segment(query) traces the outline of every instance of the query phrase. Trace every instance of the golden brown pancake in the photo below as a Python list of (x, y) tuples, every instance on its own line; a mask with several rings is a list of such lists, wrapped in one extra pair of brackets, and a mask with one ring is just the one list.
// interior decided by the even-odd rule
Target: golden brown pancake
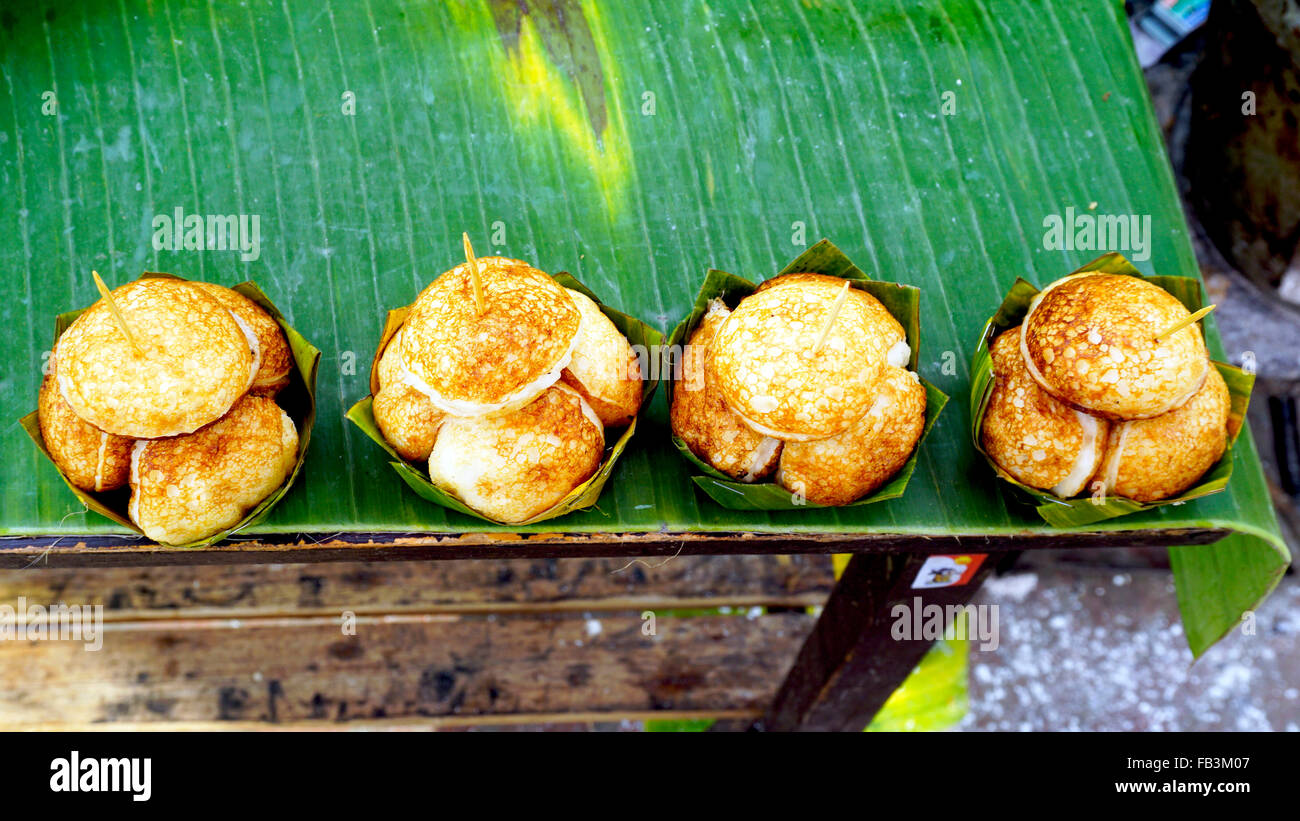
[(206, 282), (194, 282), (193, 284), (220, 303), (246, 324), (255, 334), (260, 355), (260, 363), (249, 391), (259, 395), (274, 396), (289, 383), (292, 364), (292, 354), (286, 338), (278, 323), (263, 308), (233, 289)]
[(753, 482), (769, 477), (775, 469), (781, 450), (781, 441), (754, 432), (725, 404), (720, 393), (709, 380), (705, 362), (708, 346), (730, 312), (721, 300), (714, 300), (691, 336), (683, 356), (681, 376), (674, 384), (670, 416), (672, 430), (698, 458), (720, 471), (740, 481)]
[(45, 446), (57, 466), (74, 485), (84, 490), (96, 492), (113, 490), (127, 485), (133, 440), (105, 433), (79, 418), (65, 402), (56, 387), (52, 370), (42, 381), (38, 402), (38, 415), (41, 434)]
[(464, 263), (441, 275), (419, 295), (408, 316), (402, 331), (402, 362), (411, 385), (425, 393), (443, 412), (465, 416), (507, 412), (528, 403), (560, 378), (561, 370), (569, 364), (582, 316), (567, 290), (546, 274), (518, 261), (495, 257), (478, 259), (485, 304), (483, 315), (478, 313), (469, 265)]
[[(874, 297), (850, 286), (845, 292), (845, 279), (804, 274), (794, 283), (770, 286), (745, 298), (723, 324), (710, 348), (705, 366), (727, 405), (758, 433), (787, 441), (809, 441), (832, 436), (847, 430), (872, 404), (880, 377), (896, 344), (906, 340), (902, 328)], [(820, 349), (814, 352), (820, 334), (842, 296), (843, 302)]]
[[(887, 334), (894, 342), (887, 354), (888, 364), (895, 367), (907, 368), (910, 361), (911, 349), (906, 341), (904, 331), (887, 309), (873, 295), (854, 287), (849, 293), (849, 298), (858, 300), (865, 311), (874, 315), (873, 323), (890, 329)], [(836, 289), (836, 294), (843, 287), (844, 279), (827, 275), (808, 273), (792, 273), (771, 278), (761, 283), (755, 293), (779, 287), (794, 285)]]
[(876, 399), (866, 414), (844, 433), (819, 441), (787, 443), (782, 451), (776, 481), (786, 489), (803, 495), (808, 501), (822, 505), (843, 505), (872, 493), (892, 477), (910, 457), (925, 427), (926, 390), (915, 374), (903, 368), (889, 366), (882, 377)]
[(422, 463), (427, 460), (445, 415), (438, 411), (426, 396), (405, 383), (397, 382), (386, 384), (374, 398), (372, 405), (373, 416), (384, 437), (402, 457), (410, 461)]
[(226, 416), (192, 434), (169, 438), (137, 442), (132, 454), (130, 477), (132, 491), (128, 514), (150, 539), (167, 544), (182, 544), (206, 538), (237, 524), (247, 513), (286, 481), (298, 459), (298, 436), (294, 423), (270, 398), (250, 395), (241, 399)]
[(825, 283), (835, 286), (841, 285), (845, 280), (827, 275), (808, 273), (791, 273), (769, 278), (760, 283), (755, 290), (756, 293), (788, 285), (799, 285)]
[(471, 508), (498, 522), (522, 523), (553, 506), (595, 473), (601, 462), (604, 446), (603, 425), (579, 393), (560, 382), (519, 410), (503, 414), (470, 418), (448, 417), (440, 429), (429, 459), (429, 473), (433, 483), (454, 495)]
[(581, 393), (606, 427), (623, 426), (629, 424), (640, 408), (642, 387), (638, 360), (628, 341), (602, 312), (597, 304), (581, 292), (570, 290), (569, 294), (582, 314), (581, 325), (569, 365), (562, 372), (562, 380)]
[(1158, 342), (1154, 337), (1191, 315), (1180, 301), (1161, 288), (1134, 276), (1089, 273), (1067, 276), (1039, 294), (1022, 324), (1022, 353), (1033, 379), (1052, 395), (1075, 408), (1112, 419), (1149, 418), (1178, 407), (1201, 387), (1210, 365), (1199, 327), (1195, 323)]
[(381, 389), (388, 385), (402, 382), (403, 370), (401, 363), (401, 340), (402, 332), (400, 328), (389, 340), (379, 360), (377, 368), (378, 381)]
[(248, 388), (256, 359), (248, 340), (233, 314), (210, 296), (186, 281), (163, 278), (145, 278), (116, 288), (112, 294), (138, 344), (144, 349), (143, 356), (130, 344), (103, 298), (92, 305), (62, 335), (56, 344), (57, 384), (63, 397), (78, 416), (103, 431), (130, 438), (155, 438), (192, 432), (224, 415)]
[(1229, 391), (1218, 369), (1211, 366), (1205, 384), (1190, 400), (1171, 412), (1153, 418), (1120, 423), (1112, 427), (1108, 442), (1106, 460), (1099, 475), (1106, 484), (1107, 492), (1142, 502), (1152, 502), (1178, 494), (1195, 484), (1224, 454), (1227, 444), (1227, 425), (1231, 401)]
[(1015, 479), (1031, 487), (1050, 491), (1063, 498), (1075, 496), (1086, 487), (1101, 463), (1109, 425), (1106, 421), (1073, 409), (1041, 389), (1026, 370), (1020, 350), (1021, 329), (1017, 327), (1001, 333), (990, 347), (994, 377), (994, 385), (981, 426), (981, 445), (990, 458)]

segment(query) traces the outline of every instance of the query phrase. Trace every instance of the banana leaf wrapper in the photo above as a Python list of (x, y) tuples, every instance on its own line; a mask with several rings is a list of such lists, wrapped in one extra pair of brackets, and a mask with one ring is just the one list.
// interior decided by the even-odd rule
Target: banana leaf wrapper
[[(920, 347), (920, 290), (915, 287), (871, 279), (828, 239), (822, 239), (792, 261), (774, 276), (792, 273), (815, 273), (844, 278), (878, 299), (903, 327), (911, 350), (909, 369), (916, 371)], [(711, 499), (726, 508), (736, 510), (800, 510), (826, 507), (801, 498), (774, 482), (744, 483), (736, 480), (710, 466), (694, 454), (686, 443), (673, 433), (673, 445), (700, 473), (691, 479)], [(687, 341), (705, 314), (710, 300), (721, 298), (733, 309), (759, 286), (747, 279), (719, 270), (709, 270), (690, 313), (671, 333), (665, 351), (679, 362)], [(938, 388), (921, 378), (927, 394), (926, 419), (921, 438), (903, 466), (882, 487), (844, 506), (859, 506), (901, 497), (915, 469), (919, 452), (948, 399)], [(664, 373), (672, 373), (674, 362), (665, 361)], [(670, 406), (672, 385), (670, 380), (666, 384)]]
[[(1054, 527), (1069, 528), (1082, 526), (1166, 505), (1176, 505), (1225, 490), (1233, 470), (1232, 448), (1243, 426), (1255, 377), (1242, 369), (1222, 362), (1212, 362), (1224, 378), (1231, 397), (1228, 425), (1228, 446), (1220, 460), (1205, 473), (1198, 482), (1179, 495), (1155, 502), (1144, 503), (1116, 495), (1092, 495), (1063, 500), (1049, 492), (1027, 486), (1009, 475), (991, 459), (981, 446), (982, 421), (995, 385), (989, 346), (998, 334), (1021, 323), (1039, 289), (1023, 279), (1018, 278), (996, 313), (986, 324), (972, 359), (971, 432), (973, 443), (997, 475), (1014, 488), (1020, 499), (1033, 505), (1041, 518)], [(1169, 276), (1144, 276), (1120, 253), (1108, 253), (1071, 273), (1101, 272), (1139, 277), (1166, 290), (1193, 312), (1204, 305), (1201, 284), (1196, 278)]]
[[(378, 363), (391, 339), (399, 330), (410, 312), (410, 305), (388, 311), (370, 373), (370, 394), (348, 410), (346, 417), (388, 454), (391, 466), (406, 484), (421, 498), (471, 517), (496, 524), (506, 524), (475, 511), (453, 494), (435, 485), (430, 479), (426, 464), (410, 462), (401, 457), (384, 437), (373, 416), (372, 403), (378, 391)], [(663, 337), (658, 330), (636, 318), (607, 306), (591, 291), (566, 271), (552, 275), (561, 285), (589, 296), (625, 337), (638, 355), (643, 385), (641, 410), (647, 407), (660, 380), (657, 367)], [(637, 429), (636, 416), (611, 445), (608, 440), (600, 466), (594, 474), (551, 507), (518, 525), (530, 525), (592, 507), (597, 501), (616, 464)]]
[[(256, 506), (236, 524), (204, 539), (182, 544), (167, 546), (186, 549), (207, 547), (262, 521), (291, 488), (303, 466), (316, 414), (315, 388), (320, 352), (287, 322), (284, 316), (254, 281), (250, 281), (231, 286), (234, 290), (263, 308), (279, 325), (289, 344), (293, 361), (290, 384), (277, 395), (276, 401), (295, 423), (299, 438), (299, 452), (294, 468), (284, 483)], [(143, 532), (128, 517), (129, 488), (106, 492), (90, 492), (74, 486), (60, 469), (60, 474), (73, 493), (87, 508), (142, 536)], [(38, 413), (34, 411), (21, 418), (20, 423), (42, 454), (54, 464), (40, 431)], [(56, 316), (55, 342), (85, 310), (81, 309)], [(145, 272), (140, 278), (184, 278), (162, 272)]]

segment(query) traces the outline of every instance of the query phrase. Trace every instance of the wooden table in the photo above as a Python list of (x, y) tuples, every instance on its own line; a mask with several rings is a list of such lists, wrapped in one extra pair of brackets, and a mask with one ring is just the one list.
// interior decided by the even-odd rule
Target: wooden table
[[(977, 538), (943, 537), (922, 540), (894, 535), (814, 535), (798, 538), (756, 534), (539, 534), (513, 537), (494, 534), (302, 534), (293, 539), (230, 542), (199, 551), (183, 551), (111, 537), (5, 542), (0, 550), (0, 567), (81, 568), (161, 567), (171, 565), (373, 561), (390, 562), (477, 559), (504, 564), (520, 559), (826, 554), (853, 554), (763, 718), (735, 717), (718, 722), (719, 729), (806, 730), (859, 730), (866, 725), (930, 647), (930, 640), (896, 640), (891, 634), (895, 607), (957, 606), (967, 604), (1007, 553), (1026, 550), (1207, 544), (1227, 534), (1223, 530), (1207, 529), (1026, 535)], [(986, 557), (971, 580), (961, 586), (913, 589), (926, 557), (937, 554), (980, 554)], [(547, 714), (552, 722), (608, 719), (613, 716), (591, 713)], [(486, 714), (459, 718), (483, 723), (508, 717)]]

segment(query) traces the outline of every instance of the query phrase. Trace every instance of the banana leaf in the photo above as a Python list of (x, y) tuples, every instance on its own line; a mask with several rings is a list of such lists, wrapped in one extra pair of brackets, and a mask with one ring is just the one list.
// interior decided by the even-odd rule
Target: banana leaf
[(966, 625), (966, 616), (962, 616), (950, 635), (937, 640), (911, 673), (885, 703), (864, 731), (869, 732), (889, 732), (942, 731), (955, 727), (967, 715), (969, 704), (968, 671), (971, 644)]
[[(1223, 456), (1193, 485), (1181, 493), (1159, 501), (1145, 503), (1115, 495), (1093, 495), (1064, 500), (1049, 492), (1025, 485), (1004, 470), (983, 450), (980, 433), (985, 412), (994, 388), (994, 377), (989, 346), (998, 334), (1021, 323), (1039, 289), (1019, 277), (996, 313), (986, 325), (972, 359), (971, 436), (973, 444), (1000, 478), (1034, 503), (1039, 516), (1053, 527), (1082, 527), (1113, 518), (1169, 505), (1180, 505), (1194, 499), (1224, 491), (1233, 472), (1232, 447), (1245, 423), (1247, 408), (1255, 376), (1227, 363), (1213, 362), (1228, 386), (1231, 401), (1228, 420), (1228, 445)], [(1070, 273), (1100, 272), (1138, 277), (1157, 285), (1172, 294), (1191, 312), (1199, 311), (1203, 303), (1200, 282), (1194, 278), (1165, 276), (1145, 277), (1119, 253), (1109, 253)]]
[[(828, 239), (822, 239), (789, 263), (774, 276), (796, 273), (816, 273), (843, 278), (878, 299), (904, 329), (911, 352), (909, 368), (915, 370), (919, 358), (920, 336), (920, 291), (915, 287), (872, 280)], [(728, 509), (762, 511), (816, 509), (826, 507), (798, 497), (774, 482), (745, 483), (737, 481), (709, 465), (694, 454), (686, 443), (674, 434), (671, 438), (675, 447), (701, 474), (692, 477), (692, 481), (711, 499)], [(680, 360), (686, 344), (713, 299), (720, 298), (732, 309), (759, 287), (750, 281), (722, 271), (710, 270), (706, 275), (690, 313), (671, 333), (666, 351)], [(919, 451), (949, 397), (921, 377), (927, 395), (925, 423), (920, 440), (905, 463), (888, 481), (871, 493), (844, 506), (860, 506), (902, 497), (916, 467)], [(671, 378), (665, 388), (671, 405)], [(673, 362), (665, 362), (664, 372), (672, 371)]]
[[(294, 364), (290, 382), (276, 397), (276, 402), (294, 422), (299, 436), (299, 448), (294, 467), (286, 481), (253, 508), (236, 524), (204, 539), (170, 546), (180, 548), (202, 548), (214, 544), (262, 521), (293, 485), (304, 463), (315, 420), (315, 388), (320, 352), (289, 324), (271, 301), (253, 281), (236, 284), (232, 288), (264, 309), (279, 325), (289, 344)], [(108, 492), (91, 492), (77, 487), (59, 470), (66, 485), (86, 508), (142, 536), (143, 532), (126, 515), (130, 491), (125, 488)], [(34, 411), (21, 418), (20, 423), (40, 452), (54, 465), (53, 460), (44, 442), (40, 429), (38, 412)], [(56, 318), (55, 342), (85, 309), (61, 313)], [(161, 277), (183, 279), (171, 274), (146, 271), (141, 278)]]
[[(466, 515), (489, 522), (500, 523), (474, 510), (453, 494), (431, 482), (426, 464), (418, 464), (404, 459), (385, 439), (374, 418), (372, 405), (379, 388), (378, 363), (391, 339), (400, 329), (410, 311), (410, 306), (388, 311), (380, 343), (372, 360), (369, 381), (371, 393), (350, 408), (345, 416), (392, 457), (389, 464), (416, 494), (426, 500)], [(642, 321), (607, 306), (568, 272), (559, 272), (553, 277), (563, 286), (580, 292), (592, 299), (605, 315), (628, 340), (640, 357), (643, 386), (643, 408), (650, 403), (659, 382), (659, 362), (663, 334)], [(555, 504), (520, 524), (526, 526), (562, 516), (594, 506), (637, 427), (637, 418), (622, 430), (612, 445), (607, 445), (601, 463), (596, 472)]]

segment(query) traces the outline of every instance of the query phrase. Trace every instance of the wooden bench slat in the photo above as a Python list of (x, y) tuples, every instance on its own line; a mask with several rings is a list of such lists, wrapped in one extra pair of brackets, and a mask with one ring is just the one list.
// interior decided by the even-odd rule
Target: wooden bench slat
[(356, 636), (342, 636), (339, 625), (316, 619), (208, 621), (203, 629), (160, 622), (108, 625), (100, 652), (89, 652), (73, 641), (0, 641), (0, 726), (14, 729), (54, 725), (82, 726), (110, 722), (177, 724), (218, 721), (265, 722), (388, 720), (424, 717), (574, 713), (622, 715), (644, 711), (758, 711), (767, 705), (815, 619), (804, 612), (782, 612), (757, 617), (657, 615), (655, 636), (643, 636), (640, 611), (585, 618), (580, 615), (430, 616), (393, 621), (360, 617)]
[(515, 560), (383, 563), (193, 566), (129, 568), (0, 570), (0, 605), (24, 597), (29, 604), (103, 604), (107, 621), (191, 618), (219, 618), (285, 615), (336, 616), (344, 608), (356, 613), (614, 610), (715, 607), (720, 605), (797, 607), (822, 604), (834, 583), (829, 555), (782, 556), (660, 557), (640, 560), (612, 559)]

